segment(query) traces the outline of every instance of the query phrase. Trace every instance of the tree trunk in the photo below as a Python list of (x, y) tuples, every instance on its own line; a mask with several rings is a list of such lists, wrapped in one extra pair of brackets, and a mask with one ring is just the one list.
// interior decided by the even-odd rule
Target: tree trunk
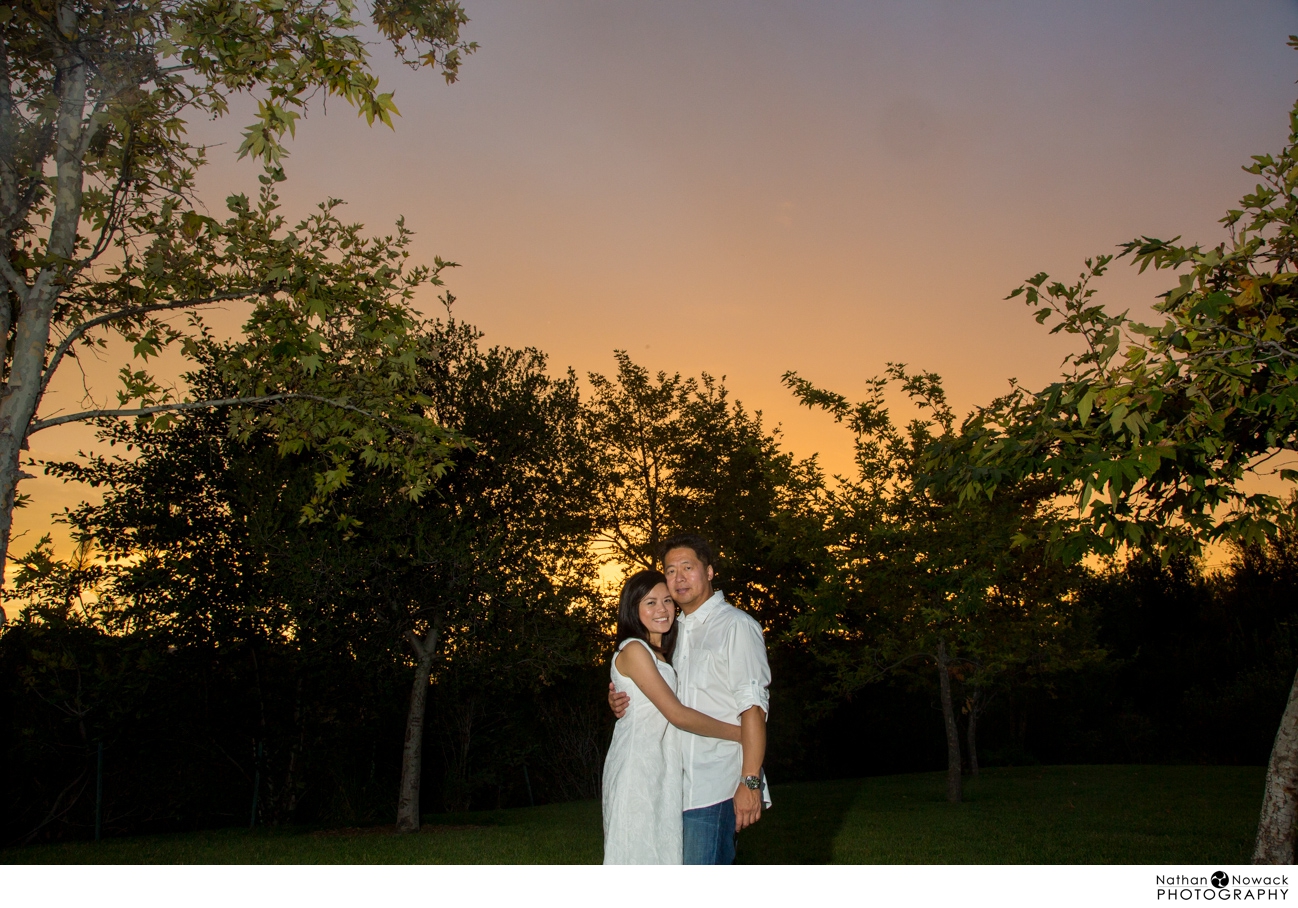
[(962, 799), (962, 776), (961, 753), (958, 729), (952, 697), (945, 642), (938, 642), (937, 654), (942, 707), (947, 741), (948, 759), (947, 782), (947, 800), (952, 803), (960, 803)]
[(411, 693), (404, 744), (396, 826), (398, 832), (417, 832), (420, 827), (420, 788), (422, 765), (422, 748), (426, 708), (426, 699), (440, 626), (436, 623), (431, 626), (422, 640), (411, 631), (407, 631), (407, 638), (415, 650), (418, 660)]
[(976, 687), (969, 701), (968, 717), (966, 729), (966, 740), (970, 772), (971, 776), (979, 777), (979, 767), (976, 743), (976, 733), (977, 723), (980, 706), (980, 692)]
[[(0, 427), (0, 590), (3, 590), (3, 578), (7, 563), (7, 553), (11, 535), (13, 514), (17, 484), (20, 478), (20, 440)], [(8, 617), (3, 605), (3, 596), (0, 594), (0, 626), (6, 623)]]
[(1252, 860), (1254, 864), (1294, 864), (1295, 822), (1298, 817), (1298, 676), (1296, 674), (1274, 743), (1266, 776), (1264, 797)]
[[(59, 105), (56, 115), (55, 180), (48, 238), (44, 252), (48, 259), (29, 286), (6, 260), (3, 267), (5, 281), (19, 305), (8, 355), (6, 380), (0, 392), (0, 586), (2, 590), (17, 484), (21, 477), (21, 455), (31, 423), (42, 396), (51, 321), (57, 301), (75, 265), (76, 239), (82, 208), (83, 182), (83, 158), (94, 128), (83, 121), (86, 102), (88, 67), (71, 40), (63, 41), (64, 52), (57, 62)], [(66, 37), (80, 32), (77, 5), (63, 1), (54, 11), (58, 30)], [(7, 313), (4, 320), (5, 334), (0, 340), (8, 343), (10, 321)], [(11, 245), (13, 235), (6, 230), (3, 247)], [(7, 617), (0, 607), (0, 625)], [(10, 301), (6, 293), (0, 302), (7, 305)]]

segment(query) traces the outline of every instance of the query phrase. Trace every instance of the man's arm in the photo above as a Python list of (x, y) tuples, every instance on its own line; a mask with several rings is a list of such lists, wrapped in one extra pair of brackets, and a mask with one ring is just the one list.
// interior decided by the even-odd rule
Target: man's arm
[[(752, 706), (740, 715), (740, 741), (742, 749), (742, 777), (761, 775), (766, 743), (766, 714), (760, 706)], [(734, 801), (736, 833), (759, 820), (762, 812), (762, 791), (750, 789), (741, 782), (736, 791)]]
[(613, 683), (611, 681), (609, 685), (608, 701), (609, 707), (617, 719), (621, 719), (624, 716), (629, 704), (629, 694), (622, 692), (617, 692)]
[[(734, 625), (727, 644), (728, 655), (727, 664), (730, 685), (736, 699), (741, 724), (740, 741), (742, 749), (741, 764), (741, 778), (752, 775), (761, 776), (766, 744), (766, 726), (771, 676), (760, 625), (749, 616), (735, 616), (739, 619)], [(748, 789), (741, 781), (734, 798), (737, 832), (760, 820), (763, 804), (763, 791)]]

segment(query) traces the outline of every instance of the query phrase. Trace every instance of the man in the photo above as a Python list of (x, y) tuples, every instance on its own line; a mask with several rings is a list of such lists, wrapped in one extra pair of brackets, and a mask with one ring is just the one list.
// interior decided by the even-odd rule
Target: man
[[(682, 612), (673, 661), (677, 676), (677, 695), (681, 703), (722, 721), (741, 725), (741, 743), (682, 733), (684, 781), (683, 860), (685, 864), (733, 864), (736, 834), (759, 819), (764, 806), (770, 806), (763, 771), (770, 676), (760, 623), (725, 601), (722, 591), (713, 589), (713, 556), (709, 544), (699, 536), (684, 533), (667, 540), (660, 549), (669, 592)], [(625, 713), (629, 695), (614, 692), (610, 686), (609, 702), (619, 719)]]

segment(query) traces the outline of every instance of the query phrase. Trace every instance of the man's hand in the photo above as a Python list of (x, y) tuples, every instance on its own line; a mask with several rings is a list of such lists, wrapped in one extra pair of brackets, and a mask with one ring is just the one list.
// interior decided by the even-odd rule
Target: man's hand
[(626, 713), (629, 703), (630, 698), (628, 693), (623, 692), (617, 692), (613, 683), (610, 681), (609, 688), (608, 701), (609, 707), (617, 719), (621, 719)]
[(754, 791), (741, 783), (737, 789), (734, 798), (735, 828), (736, 834), (759, 820), (762, 812), (762, 794), (760, 790)]
[[(752, 706), (740, 714), (742, 759), (741, 777), (761, 776), (766, 744), (766, 715), (761, 706)], [(763, 791), (750, 789), (741, 782), (733, 799), (735, 813), (736, 833), (758, 821), (761, 815), (763, 804)]]

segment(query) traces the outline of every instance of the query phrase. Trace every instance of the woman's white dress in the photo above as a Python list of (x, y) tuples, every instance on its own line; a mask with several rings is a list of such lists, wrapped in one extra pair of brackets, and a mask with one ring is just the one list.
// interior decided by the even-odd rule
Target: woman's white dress
[[(611, 665), (611, 678), (617, 690), (630, 694), (627, 712), (616, 723), (604, 769), (603, 786), (604, 864), (680, 864), (682, 860), (682, 818), (683, 792), (680, 735), (632, 680), (622, 675), (616, 667), (616, 657), (626, 645), (643, 645), (654, 655), (648, 644), (637, 638), (629, 638), (621, 643)], [(658, 670), (673, 692), (677, 688), (674, 668), (654, 656)]]

